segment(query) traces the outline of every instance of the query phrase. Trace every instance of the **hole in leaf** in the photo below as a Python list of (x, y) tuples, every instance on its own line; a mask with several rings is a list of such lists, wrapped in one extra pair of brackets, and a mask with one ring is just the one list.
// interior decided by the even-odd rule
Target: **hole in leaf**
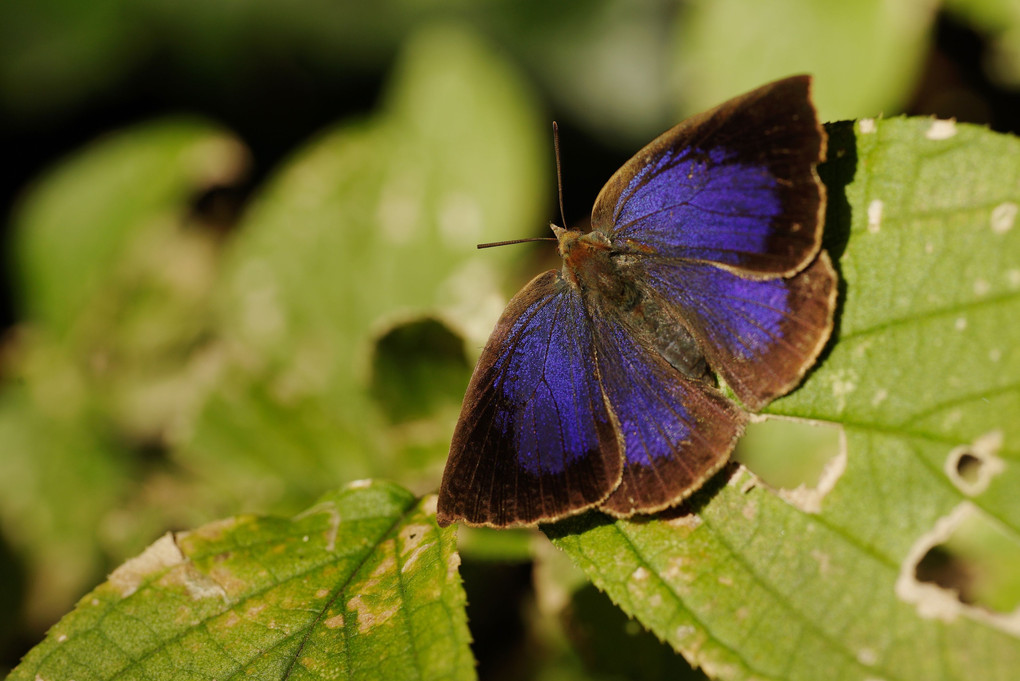
[(963, 452), (959, 457), (956, 466), (957, 473), (961, 479), (970, 484), (975, 484), (980, 478), (980, 469), (982, 465), (981, 459), (969, 452)]
[(952, 592), (961, 603), (980, 607), (995, 612), (1010, 613), (1020, 606), (1020, 571), (1016, 570), (1020, 562), (1020, 540), (996, 521), (978, 510), (962, 516), (945, 540), (929, 548), (914, 569), (915, 578), (920, 582), (927, 582)]
[(734, 458), (754, 473), (757, 478), (770, 487), (779, 490), (784, 499), (807, 512), (818, 512), (823, 498), (833, 487), (845, 468), (846, 456), (846, 444), (842, 429), (835, 425), (797, 419), (771, 417), (749, 423), (744, 436), (738, 444)]
[(942, 546), (935, 546), (926, 554), (918, 564), (915, 571), (915, 576), (918, 581), (933, 583), (943, 588), (955, 591), (960, 601), (968, 604), (972, 604), (973, 581), (974, 577), (973, 572), (966, 561), (948, 551)]
[(944, 466), (945, 473), (957, 488), (969, 496), (974, 496), (985, 491), (993, 478), (1005, 469), (1005, 465), (998, 453), (1003, 444), (1003, 431), (995, 430), (976, 438), (973, 443), (957, 447), (950, 451)]
[(238, 185), (215, 185), (204, 189), (192, 198), (190, 216), (188, 224), (211, 230), (214, 234), (226, 234), (234, 229), (237, 224), (244, 209), (247, 198), (246, 188)]
[(401, 324), (387, 331), (377, 342), (372, 364), (371, 392), (392, 422), (404, 422), (431, 416), (439, 412), (442, 408), (459, 406), (466, 389), (471, 370), (461, 338), (442, 322), (433, 318), (425, 318)]

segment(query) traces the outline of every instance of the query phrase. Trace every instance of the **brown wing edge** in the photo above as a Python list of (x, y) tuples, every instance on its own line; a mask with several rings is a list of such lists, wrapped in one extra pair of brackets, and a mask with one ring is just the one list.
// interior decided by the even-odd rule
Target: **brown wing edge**
[[(796, 293), (804, 302), (796, 318), (787, 319), (782, 326), (784, 337), (794, 338), (793, 342), (779, 346), (789, 361), (784, 361), (778, 350), (775, 358), (767, 357), (752, 363), (718, 359), (709, 356), (709, 363), (723, 378), (744, 405), (754, 412), (758, 412), (775, 399), (790, 392), (802, 382), (806, 374), (816, 363), (831, 336), (838, 294), (838, 275), (827, 252), (822, 250), (814, 261), (805, 269), (787, 280), (797, 287)], [(792, 333), (794, 325), (800, 328), (801, 333)], [(772, 367), (780, 367), (784, 371), (774, 371)]]

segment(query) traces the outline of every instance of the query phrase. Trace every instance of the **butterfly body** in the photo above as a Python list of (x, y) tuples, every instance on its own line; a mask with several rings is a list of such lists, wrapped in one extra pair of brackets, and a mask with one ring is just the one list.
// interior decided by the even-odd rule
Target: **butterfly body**
[(664, 305), (642, 281), (641, 257), (648, 254), (617, 250), (609, 237), (600, 231), (584, 233), (551, 225), (559, 243), (558, 250), (564, 262), (560, 277), (575, 288), (595, 317), (604, 318), (614, 317), (647, 347), (655, 350), (675, 368), (688, 378), (714, 383), (706, 361), (695, 339), (686, 328), (682, 319), (671, 306)]
[(553, 520), (594, 507), (619, 516), (659, 511), (692, 494), (725, 463), (746, 422), (746, 413), (716, 388), (718, 374), (748, 409), (756, 410), (796, 386), (821, 351), (831, 331), (837, 276), (820, 244), (825, 194), (815, 168), (824, 156), (825, 136), (809, 100), (810, 79), (804, 75), (769, 84), (685, 121), (651, 142), (615, 173), (595, 200), (590, 233), (553, 226), (563, 267), (537, 276), (511, 300), (483, 351), (468, 387), (439, 494), (438, 521), (505, 527)]

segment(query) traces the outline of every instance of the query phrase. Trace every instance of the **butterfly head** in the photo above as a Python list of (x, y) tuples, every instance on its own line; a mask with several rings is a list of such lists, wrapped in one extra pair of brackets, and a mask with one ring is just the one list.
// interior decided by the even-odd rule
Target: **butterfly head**
[(562, 273), (565, 279), (576, 285), (580, 285), (579, 279), (589, 279), (594, 270), (602, 271), (609, 269), (605, 266), (611, 249), (609, 239), (602, 231), (583, 232), (560, 227), (556, 225), (550, 225), (558, 241), (558, 251), (564, 263)]

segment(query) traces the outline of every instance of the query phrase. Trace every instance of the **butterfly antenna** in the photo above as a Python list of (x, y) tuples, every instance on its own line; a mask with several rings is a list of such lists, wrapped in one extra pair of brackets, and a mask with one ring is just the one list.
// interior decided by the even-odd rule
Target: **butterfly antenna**
[(500, 246), (539, 241), (557, 241), (556, 237), (535, 237), (531, 238), (526, 238), (511, 240), (478, 244), (476, 248), (480, 249)]
[(552, 124), (553, 132), (554, 153), (555, 157), (558, 195), (559, 208), (563, 227), (567, 227), (564, 208), (563, 196), (560, 149), (558, 125), (554, 120)]
[[(563, 200), (562, 181), (558, 127), (557, 123), (554, 120), (552, 124), (553, 130), (553, 138), (556, 167), (557, 183), (559, 206), (562, 222), (565, 227), (566, 223)], [(535, 237), (477, 244), (478, 249), (540, 241), (559, 241), (554, 237)]]

